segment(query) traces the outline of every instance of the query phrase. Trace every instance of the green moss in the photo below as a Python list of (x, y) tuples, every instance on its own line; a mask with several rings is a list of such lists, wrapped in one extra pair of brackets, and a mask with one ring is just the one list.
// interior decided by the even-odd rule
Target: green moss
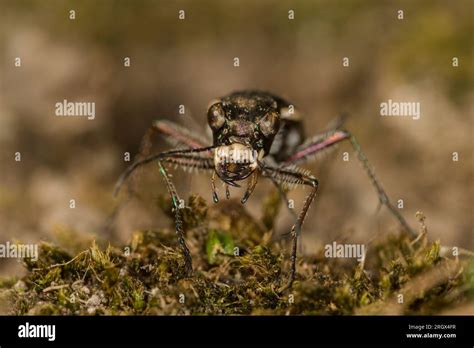
[(236, 248), (232, 238), (229, 234), (223, 233), (212, 229), (209, 230), (206, 244), (206, 252), (208, 257), (208, 261), (211, 265), (217, 263), (217, 258), (219, 254), (229, 255), (233, 255)]
[[(269, 216), (276, 216), (274, 208), (266, 208), (266, 222), (262, 224), (252, 218), (241, 204), (232, 201), (210, 207), (199, 196), (191, 196), (183, 212), (188, 244), (192, 254), (195, 270), (191, 278), (185, 275), (183, 258), (176, 246), (172, 220), (168, 229), (135, 231), (127, 245), (116, 247), (109, 245), (103, 248), (94, 242), (87, 248), (73, 256), (58, 246), (42, 242), (38, 261), (24, 260), (26, 275), (20, 279), (3, 280), (0, 284), (0, 298), (8, 298), (8, 313), (44, 315), (128, 315), (180, 314), (189, 315), (214, 314), (333, 314), (337, 315), (360, 314), (432, 314), (455, 308), (473, 300), (473, 261), (468, 259), (448, 259), (440, 256), (440, 242), (429, 242), (424, 221), (421, 236), (415, 240), (404, 234), (388, 235), (371, 243), (364, 264), (351, 260), (338, 260), (318, 256), (299, 258), (297, 279), (292, 289), (282, 293), (278, 291), (287, 281), (287, 272), (289, 268), (288, 246), (272, 245), (262, 242), (271, 232), (273, 225)], [(163, 200), (159, 205), (172, 216), (170, 209)], [(265, 203), (271, 206), (276, 204), (273, 196)], [(400, 294), (404, 295), (403, 303), (396, 302)]]

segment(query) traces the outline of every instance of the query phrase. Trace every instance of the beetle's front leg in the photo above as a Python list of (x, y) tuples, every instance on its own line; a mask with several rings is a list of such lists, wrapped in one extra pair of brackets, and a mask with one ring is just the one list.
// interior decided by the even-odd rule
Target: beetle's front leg
[(212, 159), (208, 156), (203, 157), (194, 155), (191, 153), (176, 153), (171, 155), (165, 156), (158, 160), (159, 170), (165, 181), (167, 188), (172, 200), (173, 207), (175, 214), (175, 226), (178, 243), (184, 258), (185, 265), (185, 271), (188, 276), (193, 272), (192, 259), (189, 249), (186, 245), (181, 212), (180, 201), (177, 191), (166, 169), (162, 163), (165, 162), (178, 165), (182, 167), (204, 169), (209, 170), (213, 168)]
[(208, 154), (215, 148), (211, 146), (210, 147), (206, 147), (194, 149), (176, 150), (155, 154), (139, 160), (130, 165), (121, 175), (117, 181), (114, 190), (114, 196), (117, 196), (123, 185), (135, 170), (142, 166), (150, 163), (154, 161), (160, 161), (171, 162), (184, 167), (188, 167), (200, 169), (213, 169), (213, 164), (212, 160)]
[(178, 243), (183, 255), (185, 264), (185, 271), (188, 276), (193, 272), (192, 259), (189, 249), (186, 244), (184, 236), (183, 223), (180, 209), (180, 200), (174, 185), (170, 179), (168, 174), (165, 168), (160, 161), (158, 161), (159, 169), (166, 183), (167, 187), (169, 193), (172, 198), (173, 208), (175, 212), (175, 225)]
[(154, 161), (158, 162), (160, 173), (164, 178), (169, 194), (170, 194), (175, 212), (175, 224), (178, 241), (179, 246), (183, 254), (186, 274), (191, 274), (192, 270), (192, 259), (188, 248), (185, 242), (182, 217), (179, 204), (180, 202), (176, 189), (162, 163), (169, 163), (177, 165), (181, 167), (208, 170), (213, 169), (213, 164), (212, 157), (209, 156), (209, 152), (213, 147), (204, 148), (172, 151), (153, 155), (136, 162), (127, 168), (118, 180), (115, 190), (116, 195), (126, 179), (139, 167)]
[(186, 147), (182, 150), (175, 151), (177, 150), (166, 152), (169, 153), (174, 153), (183, 151), (186, 152), (190, 149), (199, 151), (207, 146), (205, 145), (209, 142), (203, 139), (198, 135), (193, 133), (176, 123), (165, 120), (155, 120), (150, 128), (148, 128), (141, 140), (139, 151), (135, 158), (135, 163), (139, 163), (143, 160), (147, 160), (153, 145), (153, 138), (159, 135), (169, 143), (174, 146)]
[[(293, 209), (290, 208), (290, 202), (288, 198), (286, 190), (282, 187), (282, 186), (275, 178), (271, 177), (270, 178), (271, 180), (274, 185), (278, 191), (279, 195), (291, 216), (295, 219), (296, 221), (297, 217)], [(289, 233), (286, 233), (282, 235), (286, 235)]]
[(312, 187), (311, 191), (306, 198), (302, 209), (297, 218), (297, 219), (290, 232), (292, 241), (291, 256), (291, 268), (288, 283), (279, 290), (279, 292), (283, 292), (292, 286), (296, 276), (296, 262), (298, 238), (301, 233), (301, 229), (309, 208), (317, 193), (318, 187), (318, 182), (316, 178), (308, 173), (296, 167), (280, 168), (273, 168), (263, 165), (262, 175), (272, 178), (276, 183), (287, 184), (305, 185)]

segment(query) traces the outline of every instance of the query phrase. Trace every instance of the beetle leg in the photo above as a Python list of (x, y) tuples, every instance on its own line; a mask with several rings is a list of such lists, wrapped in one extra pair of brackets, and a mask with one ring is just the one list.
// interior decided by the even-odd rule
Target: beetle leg
[(349, 140), (353, 148), (356, 152), (359, 160), (362, 164), (366, 173), (369, 178), (372, 185), (377, 192), (380, 205), (386, 206), (390, 212), (399, 222), (402, 227), (412, 235), (418, 235), (408, 224), (403, 216), (399, 212), (391, 202), (388, 196), (377, 178), (373, 169), (354, 135), (345, 130), (333, 130), (318, 136), (316, 136), (301, 145), (294, 154), (289, 157), (285, 162), (285, 164), (300, 163), (307, 161), (316, 154), (336, 144), (345, 140)]
[(146, 132), (142, 139), (139, 153), (141, 157), (149, 156), (148, 155), (152, 146), (152, 138), (158, 133), (164, 136), (165, 139), (174, 146), (181, 145), (193, 149), (205, 147), (207, 142), (189, 131), (189, 130), (173, 122), (165, 120), (158, 120), (153, 122), (152, 126)]
[(290, 208), (290, 204), (286, 191), (282, 186), (275, 178), (271, 177), (270, 178), (270, 179), (277, 189), (282, 200), (287, 208), (289, 212), (296, 221), (297, 217), (293, 209)]
[(135, 158), (135, 164), (141, 160), (146, 160), (151, 150), (153, 137), (160, 133), (169, 143), (175, 146), (179, 145), (184, 146), (188, 149), (196, 149), (205, 148), (207, 142), (189, 131), (185, 128), (173, 122), (165, 120), (158, 120), (153, 122), (152, 126), (148, 129), (142, 138), (138, 154)]
[[(114, 192), (114, 196), (116, 196), (127, 179), (136, 169), (144, 165), (157, 160), (176, 163), (186, 167), (192, 167), (202, 169), (214, 169), (212, 158), (206, 154), (215, 148), (211, 146), (207, 147), (194, 149), (178, 150), (170, 151), (152, 155), (140, 160), (136, 161), (127, 168), (120, 176), (115, 186)], [(197, 153), (205, 153), (205, 155), (198, 156), (194, 155)]]
[(294, 167), (290, 168), (274, 168), (263, 165), (262, 172), (264, 176), (273, 178), (277, 183), (303, 185), (310, 186), (312, 190), (305, 199), (303, 207), (298, 216), (297, 219), (290, 232), (292, 240), (291, 257), (291, 268), (288, 283), (280, 289), (280, 293), (291, 287), (296, 277), (296, 258), (297, 254), (298, 238), (301, 233), (301, 228), (310, 206), (316, 196), (318, 188), (318, 182), (316, 178), (303, 170)]
[(192, 262), (192, 258), (189, 250), (185, 242), (183, 226), (181, 213), (180, 200), (177, 193), (174, 185), (170, 179), (168, 174), (165, 168), (159, 160), (158, 163), (160, 172), (164, 178), (169, 193), (172, 198), (173, 207), (175, 212), (175, 223), (176, 233), (178, 240), (178, 244), (182, 252), (184, 258), (185, 266), (185, 271), (187, 275), (191, 274), (193, 270)]
[(344, 140), (349, 138), (350, 134), (343, 130), (333, 130), (315, 136), (309, 139), (299, 146), (293, 154), (288, 157), (285, 161), (286, 164), (298, 164), (306, 162), (310, 160), (317, 154)]
[(180, 202), (176, 189), (162, 163), (167, 163), (176, 164), (182, 167), (189, 168), (195, 168), (209, 170), (214, 169), (212, 157), (204, 155), (212, 149), (211, 147), (205, 148), (172, 151), (153, 155), (134, 163), (125, 170), (117, 182), (115, 190), (116, 195), (123, 184), (136, 168), (156, 160), (159, 166), (160, 172), (164, 179), (169, 193), (171, 197), (175, 214), (175, 225), (178, 243), (183, 255), (185, 263), (185, 270), (188, 275), (192, 272), (192, 259), (188, 248), (185, 242), (182, 218), (179, 204)]
[[(287, 209), (294, 221), (297, 219), (297, 216), (293, 209), (290, 208), (290, 202), (287, 195), (286, 191), (272, 176), (270, 179), (277, 189), (282, 200)], [(288, 238), (291, 234), (290, 232), (285, 232), (287, 233), (283, 233), (278, 236), (273, 240), (279, 240)], [(303, 243), (302, 240), (303, 236), (301, 234), (300, 236), (300, 242), (298, 250), (301, 253), (303, 249), (302, 248)], [(273, 233), (275, 232), (273, 229)]]
[[(178, 243), (183, 255), (185, 264), (185, 270), (188, 275), (192, 272), (192, 259), (188, 248), (185, 241), (182, 218), (180, 208), (180, 201), (176, 189), (162, 163), (170, 163), (179, 165), (182, 167), (203, 169), (210, 170), (214, 168), (211, 156), (202, 156), (202, 154), (212, 149), (210, 148), (201, 148), (195, 149), (172, 151), (158, 154), (150, 156), (133, 164), (126, 169), (117, 182), (115, 190), (116, 195), (125, 181), (133, 172), (138, 167), (156, 160), (159, 166), (160, 172), (164, 179), (169, 193), (171, 197), (175, 214), (175, 225)], [(202, 152), (200, 157), (197, 153)]]
[(380, 205), (385, 205), (389, 210), (398, 220), (405, 230), (414, 236), (418, 235), (408, 224), (404, 218), (395, 207), (391, 202), (388, 196), (378, 180), (375, 175), (374, 171), (371, 166), (366, 156), (362, 151), (360, 146), (355, 136), (351, 135), (350, 140), (352, 145), (354, 149), (357, 153), (359, 159), (363, 165), (366, 172), (370, 179), (378, 194)]

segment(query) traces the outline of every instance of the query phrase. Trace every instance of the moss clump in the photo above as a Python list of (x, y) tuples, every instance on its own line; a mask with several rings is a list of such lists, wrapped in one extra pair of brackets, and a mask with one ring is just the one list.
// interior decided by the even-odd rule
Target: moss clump
[[(277, 215), (274, 196), (266, 201), (264, 223), (256, 222), (240, 204), (232, 201), (210, 208), (199, 196), (191, 196), (183, 212), (188, 244), (193, 256), (195, 271), (191, 277), (186, 277), (182, 255), (176, 247), (175, 234), (171, 224), (169, 229), (134, 232), (129, 244), (121, 247), (101, 246), (94, 242), (86, 249), (72, 256), (61, 248), (47, 243), (41, 244), (38, 261), (24, 260), (27, 273), (22, 279), (5, 280), (0, 283), (0, 298), (9, 304), (7, 312), (14, 314), (58, 315), (137, 314), (142, 315), (165, 314), (339, 314), (431, 314), (459, 308), (473, 299), (473, 260), (441, 257), (439, 242), (428, 242), (426, 230), (414, 241), (405, 234), (389, 235), (370, 244), (364, 264), (355, 261), (324, 258), (322, 251), (313, 257), (299, 258), (298, 278), (291, 289), (282, 294), (278, 291), (286, 282), (289, 263), (285, 245), (272, 245), (268, 243), (273, 225), (271, 218)], [(166, 200), (158, 200), (162, 209), (172, 215)]]

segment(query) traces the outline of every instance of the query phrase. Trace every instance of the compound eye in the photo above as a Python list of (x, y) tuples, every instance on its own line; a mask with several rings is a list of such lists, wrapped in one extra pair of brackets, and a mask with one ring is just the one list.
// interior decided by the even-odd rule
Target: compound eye
[(216, 103), (211, 106), (210, 107), (208, 111), (208, 123), (210, 127), (214, 130), (217, 130), (221, 128), (224, 124), (226, 120), (225, 117), (225, 112), (220, 103)]
[(275, 111), (270, 111), (258, 121), (258, 125), (259, 129), (264, 136), (267, 137), (273, 135), (274, 135), (278, 132), (279, 128), (279, 114)]

